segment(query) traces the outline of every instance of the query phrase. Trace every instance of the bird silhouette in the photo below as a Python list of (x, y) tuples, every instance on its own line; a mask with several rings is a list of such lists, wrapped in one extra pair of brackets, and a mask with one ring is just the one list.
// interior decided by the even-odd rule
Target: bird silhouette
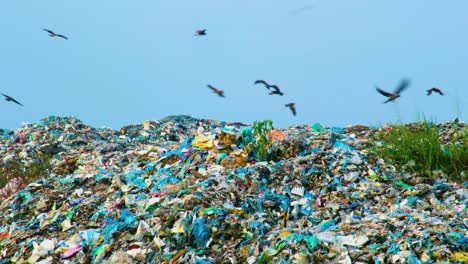
[(265, 85), (266, 88), (270, 90), (271, 90), (272, 87), (275, 90), (269, 93), (271, 95), (275, 94), (282, 95), (284, 94), (282, 93), (277, 85), (272, 85), (267, 83), (266, 81), (262, 80), (256, 80), (254, 84), (256, 85), (257, 84), (261, 84)]
[(19, 105), (23, 106), (22, 104), (13, 98), (9, 96), (2, 93), (2, 94), (5, 98), (6, 102), (7, 101), (13, 102)]
[(195, 36), (201, 36), (208, 35), (206, 33), (206, 29), (200, 29), (202, 30), (197, 30), (195, 34)]
[(216, 88), (211, 85), (207, 85), (208, 88), (210, 89), (216, 94), (221, 97), (225, 97), (224, 92), (223, 90), (220, 90)]
[(47, 29), (42, 29), (47, 32), (48, 32), (50, 37), (60, 37), (65, 39), (68, 40), (68, 38), (66, 36), (58, 34), (52, 31)]
[(387, 103), (393, 101), (394, 101), (401, 96), (400, 93), (407, 89), (410, 83), (411, 82), (407, 79), (403, 79), (393, 93), (387, 92), (383, 90), (378, 87), (376, 87), (376, 90), (381, 94), (389, 98), (388, 100), (383, 103)]
[(270, 85), (270, 87), (274, 89), (274, 91), (272, 91), (268, 94), (271, 95), (272, 95), (276, 94), (282, 96), (284, 95), (280, 90), (278, 86), (274, 85)]
[(441, 90), (435, 87), (432, 88), (428, 90), (426, 90), (428, 96), (429, 96), (433, 93), (432, 92), (440, 93), (439, 94), (443, 96), (444, 94)]
[(287, 107), (291, 110), (293, 115), (296, 116), (296, 112), (295, 103), (289, 103), (284, 105), (286, 106), (284, 107)]

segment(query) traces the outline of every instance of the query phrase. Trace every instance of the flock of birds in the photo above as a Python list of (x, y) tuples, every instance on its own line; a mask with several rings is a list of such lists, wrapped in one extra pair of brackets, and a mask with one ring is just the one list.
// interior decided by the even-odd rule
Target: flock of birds
[[(379, 93), (388, 98), (384, 103), (392, 102), (401, 97), (401, 93), (409, 87), (410, 83), (409, 79), (403, 79), (394, 91), (395, 92), (389, 92), (385, 91), (378, 87), (375, 88)], [(256, 85), (258, 84), (262, 84), (270, 91), (268, 95), (276, 95), (283, 96), (284, 94), (277, 85), (270, 84), (264, 80), (257, 80), (253, 83)], [(220, 97), (225, 97), (224, 91), (213, 86), (208, 84), (207, 87)], [(45, 31), (53, 38), (56, 37), (62, 38), (68, 40), (66, 36), (58, 34), (51, 30), (47, 29), (42, 29)], [(15, 103), (21, 106), (24, 106), (20, 102), (10, 96), (5, 94), (1, 94), (6, 101)], [(440, 96), (445, 94), (439, 89), (434, 87), (425, 91), (429, 97), (432, 93), (438, 93)], [(292, 102), (285, 104), (285, 107), (289, 108), (295, 117), (297, 113), (296, 110), (295, 103)], [(206, 36), (207, 34), (206, 29), (201, 29), (195, 31), (195, 36)]]
[[(383, 90), (378, 87), (376, 87), (376, 89), (379, 93), (388, 98), (389, 99), (383, 103), (387, 103), (393, 101), (394, 101), (401, 96), (401, 93), (409, 87), (410, 83), (411, 82), (407, 79), (403, 79), (400, 83), (398, 87), (395, 89), (393, 93), (388, 92)], [(426, 91), (428, 96), (430, 96), (433, 92), (437, 93), (441, 95), (445, 94), (439, 89), (435, 87), (432, 88), (427, 90)]]
[[(269, 95), (276, 95), (283, 96), (284, 94), (279, 88), (277, 85), (272, 85), (263, 80), (257, 80), (253, 83), (256, 85), (259, 84), (263, 84), (269, 91), (270, 89)], [(221, 97), (225, 97), (224, 91), (216, 88), (212, 85), (208, 85), (206, 86), (210, 89), (216, 94)], [(296, 116), (296, 112), (295, 103), (289, 103), (284, 105), (289, 108), (294, 116)]]
[[(403, 79), (400, 84), (393, 93), (389, 92), (383, 90), (378, 87), (375, 88), (379, 93), (388, 98), (384, 103), (388, 103), (389, 102), (394, 101), (401, 96), (401, 93), (409, 87), (410, 83), (409, 79)], [(266, 88), (270, 90), (269, 95), (276, 95), (283, 96), (284, 94), (277, 85), (273, 85), (268, 83), (264, 80), (256, 80), (254, 83), (255, 85), (259, 84), (263, 84)], [(215, 87), (211, 85), (206, 86), (213, 91), (217, 95), (224, 98), (225, 96), (224, 91)], [(433, 86), (433, 88), (426, 90), (428, 97), (434, 92), (444, 96), (444, 93), (439, 89)], [(285, 104), (285, 107), (289, 108), (295, 117), (297, 113), (296, 110), (295, 103), (291, 102), (292, 103)], [(206, 29), (200, 29), (195, 32), (195, 36), (203, 36), (207, 35)]]

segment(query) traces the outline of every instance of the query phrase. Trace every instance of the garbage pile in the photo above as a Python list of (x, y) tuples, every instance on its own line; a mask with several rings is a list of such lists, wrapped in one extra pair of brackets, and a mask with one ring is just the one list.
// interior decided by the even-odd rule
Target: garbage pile
[[(146, 121), (140, 125), (127, 126), (117, 131), (107, 128), (91, 128), (75, 118), (49, 117), (35, 124), (25, 125), (17, 131), (0, 130), (0, 162), (16, 159), (28, 164), (44, 154), (49, 155), (54, 168), (50, 174), (30, 184), (0, 203), (0, 263), (318, 263), (468, 263), (468, 197), (467, 184), (453, 183), (436, 176), (430, 181), (399, 169), (368, 152), (371, 134), (386, 128), (372, 128), (357, 125), (344, 128), (324, 127), (319, 124), (272, 130), (269, 135), (271, 143), (269, 161), (258, 161), (250, 143), (256, 139), (250, 126), (182, 116), (171, 116), (158, 121)], [(466, 128), (463, 123), (453, 126), (448, 123), (439, 125), (445, 138)]]

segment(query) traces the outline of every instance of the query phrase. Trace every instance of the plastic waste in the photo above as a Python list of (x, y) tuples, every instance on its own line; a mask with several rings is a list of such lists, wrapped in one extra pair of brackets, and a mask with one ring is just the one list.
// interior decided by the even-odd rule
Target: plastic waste
[[(252, 142), (256, 139), (251, 128), (184, 116), (170, 116), (163, 119), (123, 127), (118, 130), (90, 127), (76, 118), (51, 116), (36, 123), (22, 126), (18, 131), (0, 130), (0, 176), (4, 175), (7, 162), (23, 169), (49, 155), (51, 167), (43, 168), (36, 179), (14, 178), (4, 181), (0, 178), (0, 208), (0, 263), (282, 263), (467, 263), (467, 227), (468, 182), (457, 183), (446, 180), (442, 171), (434, 172), (433, 178), (424, 178), (403, 167), (399, 168), (373, 155), (369, 150), (375, 132), (387, 130), (356, 125), (344, 128), (326, 127), (318, 123), (311, 126), (297, 126), (272, 130), (269, 135), (271, 146), (268, 161), (256, 160)], [(448, 141), (453, 140), (455, 134), (465, 133), (465, 124), (438, 123), (441, 139)]]

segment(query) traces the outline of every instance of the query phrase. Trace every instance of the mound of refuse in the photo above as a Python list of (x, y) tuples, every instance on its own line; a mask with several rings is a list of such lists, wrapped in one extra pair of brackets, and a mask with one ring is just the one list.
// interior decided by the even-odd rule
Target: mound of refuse
[[(161, 120), (123, 127), (119, 130), (91, 127), (72, 117), (48, 117), (37, 123), (24, 125), (18, 131), (0, 130), (0, 164), (17, 161), (25, 167), (47, 156), (51, 166), (47, 172), (0, 202), (0, 263), (318, 263), (468, 263), (468, 198), (467, 183), (448, 182), (442, 173), (435, 172), (432, 178), (424, 178), (387, 163), (369, 151), (369, 144), (379, 144), (370, 139), (372, 134), (385, 128), (371, 128), (360, 125), (343, 128), (325, 127), (317, 124), (269, 130), (269, 161), (257, 160), (252, 144), (256, 136), (251, 126), (182, 116), (170, 116)], [(464, 130), (466, 125), (458, 121), (456, 126), (449, 122), (438, 124), (442, 137)], [(3, 189), (21, 185), (22, 178), (10, 176), (11, 181)], [(13, 173), (5, 166), (2, 173)]]

